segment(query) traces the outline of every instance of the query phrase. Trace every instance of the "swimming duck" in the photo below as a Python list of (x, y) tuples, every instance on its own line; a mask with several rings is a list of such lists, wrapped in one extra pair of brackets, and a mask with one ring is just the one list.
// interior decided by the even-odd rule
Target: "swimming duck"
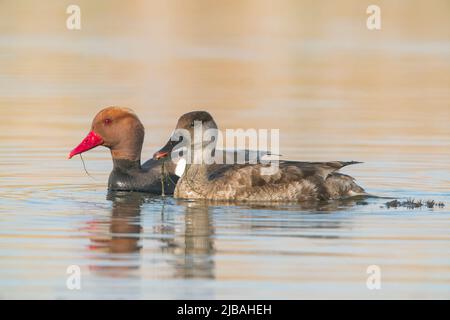
[[(120, 107), (108, 107), (97, 113), (92, 122), (91, 130), (81, 143), (70, 152), (69, 159), (76, 155), (87, 151), (98, 146), (104, 146), (110, 149), (113, 162), (113, 169), (109, 177), (108, 184), (108, 189), (118, 191), (137, 191), (161, 194), (163, 190), (165, 194), (173, 194), (177, 180), (183, 174), (185, 165), (182, 161), (178, 162), (149, 159), (141, 165), (141, 152), (144, 139), (144, 127), (135, 113), (132, 109)], [(248, 161), (254, 158), (258, 159), (268, 153), (266, 152), (256, 153), (253, 151), (243, 150), (244, 155)], [(163, 189), (161, 179), (163, 173), (162, 164), (164, 163), (164, 191)], [(223, 150), (222, 153), (225, 158), (230, 152)]]
[[(162, 162), (157, 160), (151, 159), (141, 164), (141, 152), (144, 139), (144, 128), (141, 122), (132, 109), (120, 107), (108, 107), (97, 113), (92, 122), (91, 129), (87, 136), (83, 139), (81, 143), (70, 152), (69, 159), (76, 155), (87, 151), (98, 146), (104, 146), (110, 149), (113, 162), (113, 168), (108, 180), (108, 190), (137, 191), (161, 194), (162, 190), (161, 176), (162, 172)], [(164, 179), (164, 192), (168, 194), (172, 194), (178, 177), (174, 174), (175, 168), (175, 164), (166, 161), (165, 168), (170, 179)]]
[[(200, 159), (205, 159), (205, 152), (214, 151), (217, 139), (208, 139), (200, 141), (194, 137), (194, 123), (201, 123), (203, 132), (210, 129), (217, 130), (217, 126), (211, 115), (204, 111), (195, 111), (184, 114), (178, 121), (175, 132), (179, 129), (184, 130), (193, 138), (190, 142), (191, 154), (194, 158), (186, 167), (174, 190), (174, 197), (185, 199), (227, 200), (250, 201), (297, 201), (341, 199), (350, 197), (367, 195), (363, 188), (357, 185), (352, 177), (338, 172), (339, 169), (348, 165), (359, 163), (354, 161), (311, 162), (289, 161), (278, 161), (278, 171), (270, 175), (262, 174), (261, 168), (267, 168), (270, 164), (265, 163), (251, 164), (233, 164), (223, 165), (219, 167), (205, 163)], [(163, 148), (154, 154), (154, 159), (164, 159), (177, 150), (178, 136), (173, 136)], [(200, 145), (201, 153), (196, 152)]]

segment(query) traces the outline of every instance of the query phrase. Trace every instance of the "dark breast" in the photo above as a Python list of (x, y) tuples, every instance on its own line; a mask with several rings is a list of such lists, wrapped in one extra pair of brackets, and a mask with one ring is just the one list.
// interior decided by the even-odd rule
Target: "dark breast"
[(162, 169), (161, 162), (152, 161), (148, 161), (143, 164), (141, 168), (122, 166), (115, 166), (109, 177), (108, 186), (108, 190), (121, 191), (133, 191), (146, 192), (161, 195), (163, 190), (163, 184), (164, 186), (164, 194), (170, 195), (173, 194), (178, 177), (170, 169), (165, 167), (164, 177), (162, 174)]

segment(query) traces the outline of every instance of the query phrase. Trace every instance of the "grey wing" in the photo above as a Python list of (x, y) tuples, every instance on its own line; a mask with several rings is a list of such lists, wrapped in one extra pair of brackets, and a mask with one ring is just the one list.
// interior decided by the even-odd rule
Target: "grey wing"
[(264, 159), (268, 156), (273, 157), (278, 157), (282, 156), (278, 154), (274, 154), (269, 151), (263, 150), (250, 150), (246, 149), (234, 150), (229, 150), (226, 149), (222, 150), (216, 150), (215, 156), (221, 159), (223, 164), (238, 164), (252, 163), (254, 164), (259, 162)]
[(280, 167), (294, 166), (298, 168), (306, 174), (309, 175), (317, 175), (325, 179), (331, 174), (339, 170), (344, 167), (350, 165), (363, 163), (356, 161), (341, 161), (319, 162), (312, 162), (290, 161), (280, 161)]

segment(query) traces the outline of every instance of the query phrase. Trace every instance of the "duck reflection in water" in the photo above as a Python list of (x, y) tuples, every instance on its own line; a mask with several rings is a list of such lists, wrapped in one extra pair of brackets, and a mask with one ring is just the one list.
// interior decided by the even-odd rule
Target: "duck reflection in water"
[(90, 270), (102, 272), (109, 276), (124, 276), (124, 271), (131, 271), (140, 268), (141, 235), (142, 231), (141, 220), (141, 206), (145, 202), (145, 198), (142, 194), (126, 192), (108, 192), (107, 199), (113, 202), (110, 217), (97, 218), (89, 223), (89, 236), (91, 243), (88, 250), (98, 253), (104, 253), (107, 255), (95, 255), (96, 260), (95, 265), (90, 265)]
[[(246, 230), (273, 231), (281, 228), (304, 229), (338, 229), (350, 221), (333, 221), (309, 218), (308, 212), (324, 214), (339, 211), (343, 211), (353, 206), (368, 204), (362, 199), (352, 199), (337, 201), (315, 202), (298, 204), (262, 203), (237, 203), (175, 200), (171, 198), (164, 198), (144, 193), (134, 192), (108, 192), (107, 200), (113, 201), (110, 218), (97, 218), (89, 223), (90, 250), (104, 254), (94, 255), (95, 262), (90, 269), (107, 276), (124, 277), (137, 276), (136, 270), (146, 263), (146, 259), (142, 259), (143, 233), (141, 210), (145, 203), (149, 203), (148, 211), (151, 229), (146, 229), (147, 253), (150, 253), (149, 258), (157, 262), (157, 270), (144, 270), (145, 277), (158, 278), (215, 278), (215, 256), (215, 231), (212, 211), (220, 212), (229, 219), (240, 222), (238, 227)], [(300, 214), (296, 218), (297, 224), (282, 225), (272, 222), (275, 217), (281, 218), (276, 211), (291, 215)], [(317, 234), (300, 232), (295, 237), (316, 238)], [(337, 238), (336, 234), (319, 237)], [(266, 222), (264, 218), (269, 218)]]
[(175, 277), (182, 278), (214, 278), (214, 231), (212, 213), (209, 206), (205, 203), (187, 202), (177, 202), (185, 208), (184, 219), (184, 232), (175, 234), (174, 243), (171, 250), (174, 257)]
[[(184, 203), (181, 207), (184, 211), (181, 215), (184, 219), (184, 226), (175, 221), (172, 212), (165, 212), (166, 201), (174, 201), (170, 199), (163, 199), (150, 194), (135, 192), (109, 191), (106, 199), (113, 201), (110, 218), (97, 218), (89, 223), (89, 236), (91, 243), (88, 250), (106, 254), (94, 255), (95, 262), (89, 269), (104, 276), (125, 277), (136, 275), (134, 272), (142, 266), (142, 237), (143, 232), (141, 211), (143, 204), (150, 202), (153, 206), (161, 206), (161, 213), (152, 217), (153, 221), (152, 239), (156, 235), (158, 243), (159, 252), (154, 252), (154, 257), (161, 253), (163, 259), (170, 267), (170, 274), (156, 272), (150, 277), (189, 278), (214, 278), (214, 265), (212, 256), (214, 252), (213, 239), (213, 229), (210, 211), (206, 204)], [(152, 250), (150, 245), (148, 250)]]

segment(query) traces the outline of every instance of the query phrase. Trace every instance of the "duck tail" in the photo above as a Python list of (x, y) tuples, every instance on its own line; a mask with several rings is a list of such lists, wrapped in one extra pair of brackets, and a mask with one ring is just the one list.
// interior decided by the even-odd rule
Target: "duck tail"
[(331, 198), (334, 199), (353, 197), (362, 196), (370, 196), (363, 188), (356, 183), (354, 178), (351, 176), (336, 172), (329, 175), (325, 181), (325, 185)]
[(364, 163), (363, 162), (357, 161), (339, 161), (340, 165), (341, 163), (341, 168), (349, 165), (360, 164)]

